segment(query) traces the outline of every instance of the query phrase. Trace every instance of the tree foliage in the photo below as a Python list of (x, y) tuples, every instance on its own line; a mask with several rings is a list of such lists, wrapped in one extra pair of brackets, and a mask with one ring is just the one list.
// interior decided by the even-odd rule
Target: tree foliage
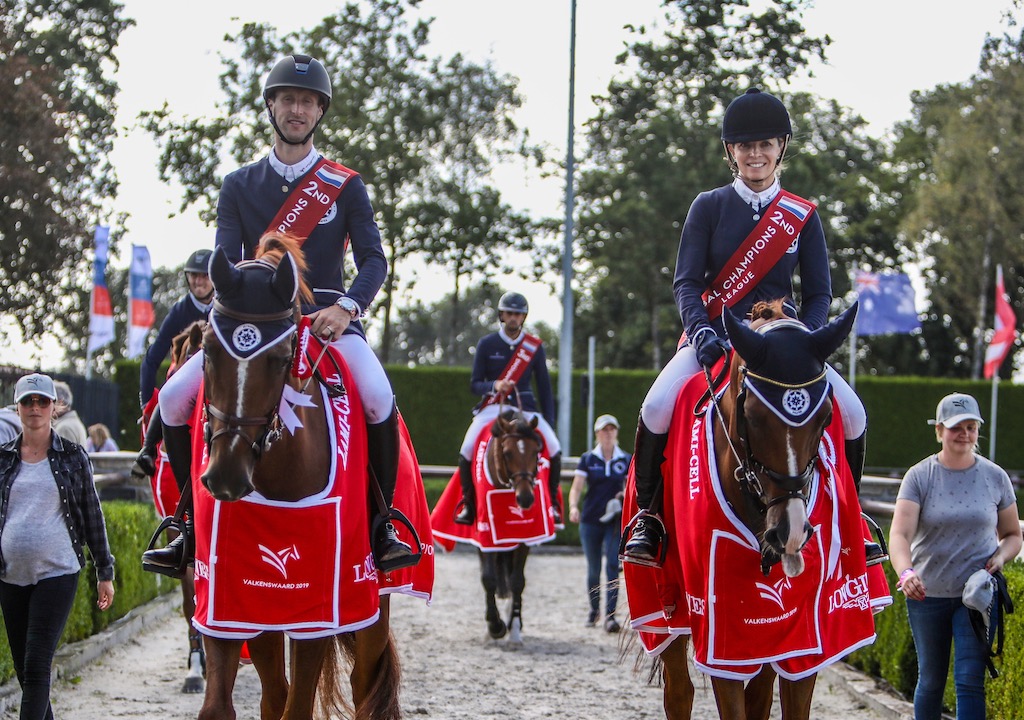
[(225, 99), (213, 120), (175, 119), (168, 108), (146, 115), (146, 125), (162, 145), (161, 171), (165, 179), (175, 175), (186, 190), (182, 208), (197, 202), (207, 220), (212, 218), (225, 155), (236, 165), (251, 162), (267, 151), (272, 132), (263, 116), (261, 82), (274, 62), (290, 52), (304, 52), (319, 58), (329, 70), (333, 85), (333, 100), (314, 144), (324, 155), (359, 170), (370, 189), (391, 267), (382, 297), (384, 361), (392, 345), (391, 312), (401, 266), (411, 255), (422, 254), (450, 269), (456, 281), (468, 274), (496, 272), (503, 249), (524, 246), (532, 232), (529, 221), (506, 205), (488, 179), (495, 164), (511, 154), (531, 155), (526, 134), (510, 120), (520, 102), (515, 79), (498, 74), (491, 66), (471, 63), (459, 54), (447, 59), (426, 57), (430, 21), (407, 22), (405, 12), (416, 0), (376, 0), (348, 4), (313, 28), (279, 37), (268, 25), (246, 24), (239, 34), (227, 38), (237, 51), (225, 59), (221, 85)]
[(104, 220), (118, 185), (109, 157), (115, 132), (114, 116), (117, 85), (112, 76), (118, 65), (113, 52), (122, 31), (133, 23), (121, 16), (122, 6), (110, 0), (76, 1), (7, 0), (0, 18), (0, 104), (5, 108), (0, 124), (0, 258), (0, 311), (15, 318), (25, 335), (37, 335), (44, 330), (67, 336), (70, 353), (84, 355), (84, 333), (88, 308), (77, 289), (90, 285), (88, 249), (92, 243), (94, 225)]

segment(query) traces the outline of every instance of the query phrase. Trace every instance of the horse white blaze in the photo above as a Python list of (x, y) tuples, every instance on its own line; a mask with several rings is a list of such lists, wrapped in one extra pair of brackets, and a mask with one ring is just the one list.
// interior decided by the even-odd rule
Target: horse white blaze
[[(237, 365), (236, 384), (236, 404), (234, 410), (234, 415), (239, 418), (245, 417), (243, 402), (244, 404), (246, 382), (249, 368), (249, 360), (239, 360)], [(229, 442), (240, 441), (242, 440), (241, 436), (236, 435), (232, 435)]]
[[(789, 532), (784, 545), (786, 554), (798, 554), (803, 546), (807, 539), (805, 527), (807, 521), (806, 506), (802, 501), (791, 500), (786, 503), (786, 512), (789, 528)], [(787, 471), (792, 478), (798, 476), (802, 469), (799, 465), (792, 429), (787, 428), (785, 443)]]

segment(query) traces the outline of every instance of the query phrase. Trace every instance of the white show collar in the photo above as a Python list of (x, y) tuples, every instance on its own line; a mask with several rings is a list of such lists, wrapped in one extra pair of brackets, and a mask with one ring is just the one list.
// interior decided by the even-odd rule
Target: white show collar
[(319, 159), (320, 155), (312, 146), (307, 156), (298, 162), (290, 165), (286, 165), (276, 156), (276, 152), (272, 149), (269, 157), (269, 161), (272, 168), (288, 182), (292, 182), (308, 172)]
[(513, 339), (505, 333), (503, 325), (498, 331), (499, 337), (509, 345), (515, 345), (519, 344), (522, 340), (524, 336), (524, 332), (521, 327), (519, 334), (517, 338)]
[(760, 208), (766, 207), (775, 197), (781, 189), (781, 185), (777, 175), (769, 189), (760, 192), (756, 192), (750, 188), (739, 178), (735, 179), (732, 185), (733, 188), (744, 202), (752, 207), (755, 212), (758, 212)]

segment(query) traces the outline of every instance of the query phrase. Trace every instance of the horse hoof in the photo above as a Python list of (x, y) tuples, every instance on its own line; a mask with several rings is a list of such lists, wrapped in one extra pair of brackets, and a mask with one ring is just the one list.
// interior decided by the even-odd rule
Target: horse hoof
[(500, 619), (496, 621), (488, 623), (488, 633), (490, 637), (495, 640), (503, 638), (506, 634), (508, 629), (505, 623)]
[(203, 678), (200, 676), (189, 676), (186, 677), (181, 690), (182, 694), (200, 694), (205, 692), (205, 684)]

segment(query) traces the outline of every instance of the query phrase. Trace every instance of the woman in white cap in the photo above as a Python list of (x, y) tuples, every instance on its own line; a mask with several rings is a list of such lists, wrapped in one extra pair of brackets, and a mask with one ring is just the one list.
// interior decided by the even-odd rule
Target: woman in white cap
[(890, 532), (889, 550), (892, 567), (899, 576), (898, 586), (907, 598), (908, 614), (918, 658), (919, 675), (914, 697), (915, 719), (938, 720), (941, 715), (951, 647), (954, 652), (956, 711), (958, 720), (985, 718), (984, 675), (988, 649), (975, 634), (962, 596), (967, 579), (982, 567), (994, 574), (1021, 551), (1022, 538), (1014, 491), (1007, 473), (996, 464), (976, 454), (980, 426), (983, 421), (976, 399), (969, 395), (956, 393), (945, 396), (938, 404), (933, 424), (941, 450), (909, 468), (900, 486)]
[[(597, 418), (594, 427), (598, 442), (593, 450), (583, 454), (580, 458), (569, 494), (569, 521), (579, 524), (580, 537), (588, 565), (587, 584), (590, 609), (586, 624), (594, 627), (600, 616), (600, 575), (602, 558), (605, 562), (606, 594), (604, 628), (609, 632), (618, 632), (621, 628), (615, 617), (618, 594), (618, 550), (621, 533), (621, 512), (625, 480), (631, 457), (617, 445), (619, 424), (614, 415), (604, 414)], [(585, 485), (586, 489), (581, 512), (580, 501)]]
[(88, 546), (97, 572), (97, 605), (101, 611), (110, 608), (114, 595), (114, 557), (110, 554), (101, 506), (93, 481), (91, 464), (83, 447), (62, 438), (52, 428), (57, 393), (51, 377), (36, 373), (18, 379), (14, 397), (23, 429), (20, 435), (0, 447), (0, 602), (16, 674), (23, 692), (20, 713), (21, 718), (53, 718), (49, 699), (52, 660), (72, 607), (78, 584), (78, 576), (85, 564), (83, 544)]

